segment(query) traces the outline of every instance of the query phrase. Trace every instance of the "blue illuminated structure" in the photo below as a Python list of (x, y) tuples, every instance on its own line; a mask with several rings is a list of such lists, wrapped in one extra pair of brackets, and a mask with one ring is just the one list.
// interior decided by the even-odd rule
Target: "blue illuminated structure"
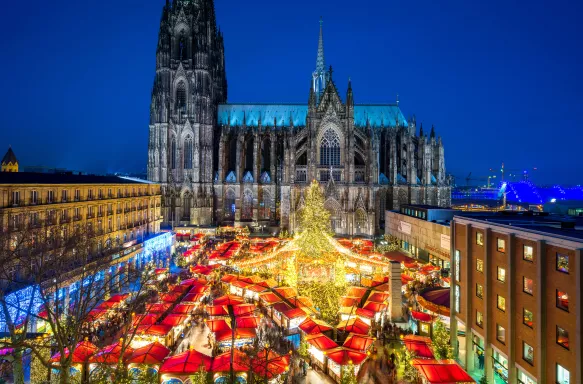
[[(218, 108), (218, 121), (219, 125), (233, 126), (242, 126), (244, 121), (246, 126), (257, 127), (260, 121), (262, 126), (288, 127), (292, 125), (298, 127), (306, 125), (308, 110), (308, 106), (299, 104), (220, 104)], [(401, 124), (406, 124), (406, 120), (398, 105), (394, 104), (377, 105), (354, 105), (354, 124), (358, 127), (366, 127), (368, 121), (371, 127), (376, 128), (383, 127), (396, 126), (397, 122)]]
[[(7, 305), (10, 319), (14, 324), (20, 324), (23, 322), (27, 315), (36, 315), (39, 311), (43, 303), (38, 287), (39, 286), (31, 286), (9, 294), (4, 298)], [(4, 311), (0, 311), (0, 331), (7, 331), (7, 320), (4, 316)], [(31, 312), (28, 314), (29, 306)]]
[(144, 243), (144, 258), (149, 259), (154, 253), (162, 251), (166, 249), (172, 245), (172, 233), (167, 232), (147, 240)]

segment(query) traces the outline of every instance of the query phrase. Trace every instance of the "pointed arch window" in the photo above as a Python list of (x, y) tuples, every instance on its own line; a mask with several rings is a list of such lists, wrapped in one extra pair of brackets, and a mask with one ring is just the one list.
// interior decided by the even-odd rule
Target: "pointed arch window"
[(186, 86), (185, 84), (182, 80), (178, 85), (176, 93), (176, 110), (182, 113), (186, 113)]
[(327, 166), (340, 166), (340, 140), (337, 133), (333, 129), (328, 129), (324, 134), (321, 140), (320, 145), (320, 165)]
[(241, 218), (244, 220), (251, 220), (253, 217), (253, 195), (251, 191), (249, 190), (245, 190), (244, 192), (242, 208), (242, 213)]
[(191, 138), (187, 137), (185, 141), (184, 148), (184, 169), (192, 169), (193, 165), (193, 143)]
[(171, 169), (175, 169), (176, 167), (176, 142), (174, 138), (172, 138), (171, 145), (171, 150), (170, 154), (171, 160), (170, 158), (171, 165)]
[(224, 203), (224, 219), (231, 220), (233, 220), (235, 215), (236, 206), (235, 205), (235, 193), (232, 189), (228, 189), (225, 196)]

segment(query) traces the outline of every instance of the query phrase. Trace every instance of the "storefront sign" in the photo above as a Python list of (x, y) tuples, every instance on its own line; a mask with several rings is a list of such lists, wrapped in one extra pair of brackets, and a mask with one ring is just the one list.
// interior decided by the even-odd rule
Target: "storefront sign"
[(441, 234), (441, 248), (442, 248), (449, 251), (450, 249), (450, 237), (449, 235)]
[(408, 235), (411, 235), (411, 224), (401, 221), (399, 222), (398, 231), (404, 233)]

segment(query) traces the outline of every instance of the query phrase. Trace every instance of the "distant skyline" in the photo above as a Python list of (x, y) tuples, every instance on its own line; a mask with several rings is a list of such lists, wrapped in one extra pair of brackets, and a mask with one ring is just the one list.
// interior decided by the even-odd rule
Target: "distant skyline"
[[(530, 179), (538, 183), (583, 184), (583, 160), (576, 145), (583, 142), (583, 77), (580, 69), (583, 53), (580, 48), (583, 29), (578, 19), (583, 10), (583, 2), (563, 1), (508, 2), (426, 1), (403, 2), (368, 0), (365, 8), (347, 0), (298, 1), (293, 2), (216, 0), (217, 22), (224, 33), (229, 102), (307, 102), (311, 75), (316, 65), (319, 18), (323, 16), (326, 65), (334, 66), (334, 80), (342, 98), (345, 94), (347, 82), (351, 76), (356, 103), (392, 103), (398, 97), (405, 116), (415, 115), (427, 133), (433, 124), (444, 142), (447, 172), (454, 175), (462, 186), (469, 171), (474, 178), (486, 177), (504, 161), (508, 174), (538, 167)], [(155, 72), (155, 56), (160, 18), (165, 0), (140, 0), (59, 3), (34, 0), (24, 3), (10, 2), (2, 6), (6, 17), (0, 25), (2, 35), (0, 69), (4, 75), (0, 104), (1, 154), (11, 145), (22, 165), (41, 165), (96, 173), (115, 172), (146, 172), (150, 95)]]

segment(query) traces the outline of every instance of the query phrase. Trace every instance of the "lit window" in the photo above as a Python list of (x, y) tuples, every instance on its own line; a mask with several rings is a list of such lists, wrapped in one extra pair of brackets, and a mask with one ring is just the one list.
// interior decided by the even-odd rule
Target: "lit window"
[(483, 314), (481, 312), (477, 311), (476, 312), (476, 323), (479, 327), (483, 327)]
[(455, 309), (458, 314), (460, 311), (460, 289), (459, 285), (455, 285)]
[(455, 277), (456, 281), (460, 282), (460, 252), (459, 250), (455, 250)]
[(567, 255), (557, 253), (556, 260), (556, 267), (557, 271), (558, 271), (569, 274), (569, 256)]
[(324, 134), (321, 141), (320, 146), (320, 165), (327, 166), (336, 166), (340, 165), (340, 140), (338, 136), (334, 130), (328, 129)]
[(482, 246), (483, 246), (483, 233), (479, 232), (477, 232), (476, 235), (476, 244)]
[(534, 247), (525, 245), (523, 248), (523, 258), (524, 260), (532, 262), (533, 260), (533, 248)]
[(497, 280), (503, 282), (505, 282), (505, 277), (506, 277), (505, 273), (505, 269), (500, 267), (498, 267), (497, 270)]
[(533, 365), (534, 361), (534, 348), (525, 342), (523, 342), (523, 359), (530, 364)]
[(497, 250), (500, 252), (505, 252), (505, 240), (503, 239), (498, 238), (497, 241)]
[(556, 335), (557, 339), (556, 340), (557, 344), (558, 344), (567, 349), (569, 349), (569, 336), (568, 331), (558, 326), (556, 328)]
[(559, 308), (564, 310), (568, 312), (569, 310), (569, 297), (567, 293), (562, 291), (557, 290), (557, 301), (556, 306)]
[(532, 312), (528, 310), (523, 308), (523, 324), (531, 328), (533, 328), (533, 314)]
[(525, 277), (523, 279), (523, 291), (528, 294), (533, 295), (534, 285), (534, 284), (533, 280)]
[(499, 295), (497, 295), (497, 308), (502, 311), (505, 311), (505, 298)]
[(480, 272), (483, 272), (483, 260), (479, 259), (476, 259), (476, 270)]
[(565, 369), (565, 368), (558, 364), (556, 366), (556, 380), (558, 384), (570, 384), (570, 375), (569, 371)]
[(498, 324), (496, 324), (496, 339), (503, 344), (505, 343), (505, 328), (504, 328)]
[(480, 284), (476, 284), (476, 296), (482, 299), (483, 297), (483, 286)]

